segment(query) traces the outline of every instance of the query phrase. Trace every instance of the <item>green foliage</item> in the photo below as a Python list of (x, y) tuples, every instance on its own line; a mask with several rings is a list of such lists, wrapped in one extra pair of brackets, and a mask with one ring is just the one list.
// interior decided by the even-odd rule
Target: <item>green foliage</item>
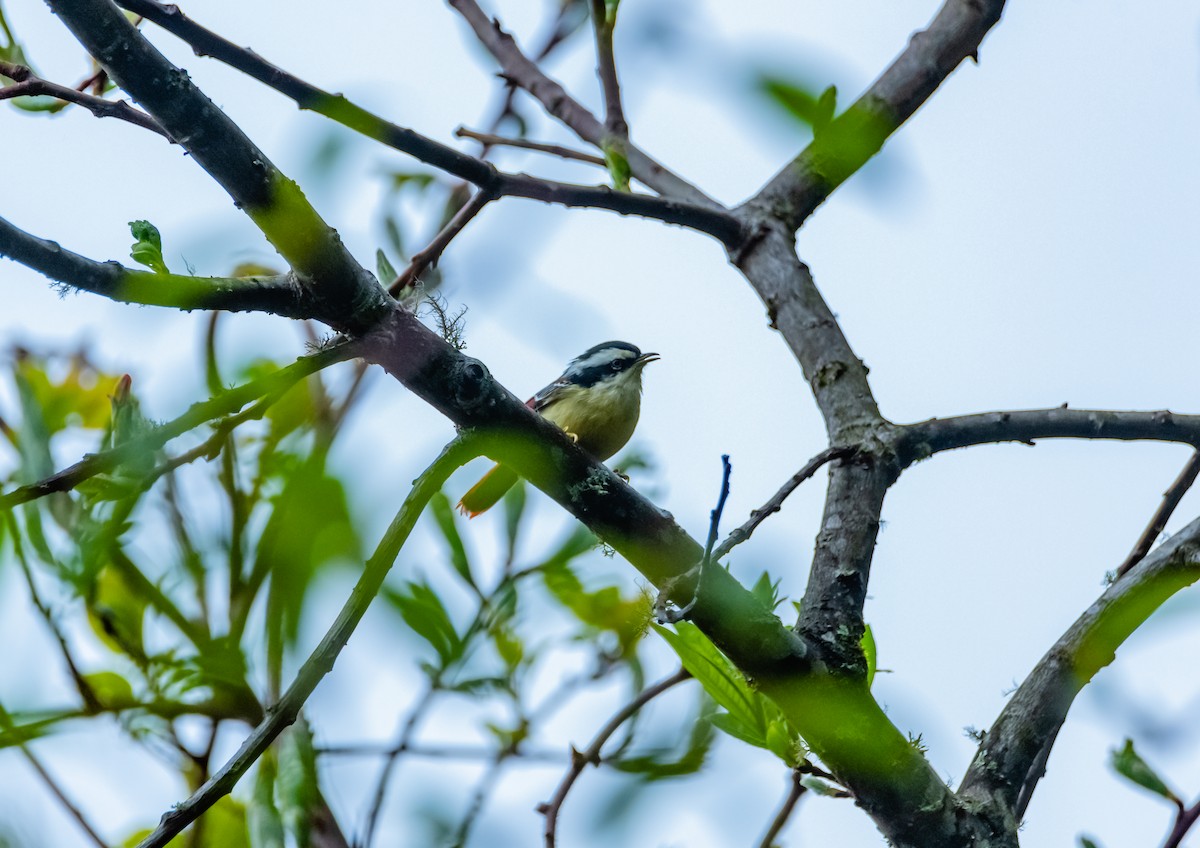
[(267, 751), (258, 761), (253, 791), (247, 814), (247, 822), (249, 830), (250, 844), (254, 848), (285, 848), (285, 836), (282, 819), (275, 803), (275, 787), (277, 775), (275, 756), (272, 751)]
[(376, 252), (376, 272), (379, 280), (383, 285), (388, 285), (397, 278), (398, 274), (384, 250), (380, 247)]
[(129, 222), (130, 230), (135, 242), (131, 247), (131, 258), (158, 274), (166, 274), (170, 273), (162, 254), (162, 246), (160, 233), (156, 227), (148, 221), (143, 220)]
[(311, 841), (312, 817), (320, 799), (316, 761), (311, 732), (306, 721), (301, 719), (280, 737), (275, 794), (277, 804), (287, 830), (300, 848), (306, 848)]
[(606, 165), (613, 182), (613, 186), (617, 191), (628, 192), (630, 188), (631, 169), (622, 147), (619, 142), (605, 142), (602, 148)]
[(421, 582), (408, 582), (401, 591), (384, 588), (384, 597), (398, 609), (403, 619), (415, 633), (427, 642), (434, 650), (439, 660), (438, 671), (443, 671), (462, 657), (464, 644), (439, 596), (428, 584)]
[(1119, 774), (1135, 784), (1176, 804), (1181, 803), (1178, 797), (1159, 776), (1151, 766), (1136, 752), (1132, 740), (1127, 738), (1122, 748), (1110, 751), (1110, 766)]
[(769, 74), (761, 74), (756, 83), (758, 90), (787, 115), (812, 130), (814, 136), (823, 132), (832, 121), (836, 110), (836, 86), (829, 86), (819, 94), (814, 94), (812, 90), (798, 81)]
[(455, 511), (446, 495), (438, 491), (431, 500), (429, 506), (448, 551), (451, 566), (467, 585), (476, 588), (468, 555), (456, 522)]
[(711, 720), (718, 729), (750, 745), (768, 750), (793, 769), (804, 759), (804, 746), (798, 734), (774, 703), (750, 687), (741, 673), (699, 629), (688, 621), (675, 622), (674, 630), (655, 624), (655, 629), (678, 655), (684, 666), (697, 680), (709, 695), (725, 712), (714, 715)]
[[(218, 800), (192, 827), (170, 841), (166, 848), (253, 848), (259, 848), (251, 843), (247, 823), (247, 811), (245, 805), (227, 796)], [(132, 834), (120, 844), (122, 848), (134, 848), (151, 833), (151, 829), (143, 829)], [(193, 830), (199, 831), (199, 838), (195, 838)]]

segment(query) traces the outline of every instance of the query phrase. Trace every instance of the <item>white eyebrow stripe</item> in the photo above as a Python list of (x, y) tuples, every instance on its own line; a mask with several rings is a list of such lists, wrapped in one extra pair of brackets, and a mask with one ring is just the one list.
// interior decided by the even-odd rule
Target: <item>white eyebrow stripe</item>
[(605, 348), (586, 357), (574, 360), (571, 364), (571, 371), (580, 371), (619, 359), (627, 358), (631, 359), (636, 358), (636, 354), (631, 351), (621, 348)]

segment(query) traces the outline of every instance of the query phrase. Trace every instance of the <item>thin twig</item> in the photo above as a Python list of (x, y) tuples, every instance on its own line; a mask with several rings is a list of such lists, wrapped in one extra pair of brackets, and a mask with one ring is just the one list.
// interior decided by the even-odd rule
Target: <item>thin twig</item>
[[(450, 6), (460, 13), (470, 26), (479, 40), (498, 62), (505, 78), (531, 94), (551, 116), (563, 123), (584, 141), (602, 147), (608, 132), (604, 124), (577, 100), (569, 95), (560, 84), (544, 73), (537, 64), (524, 54), (511, 35), (502, 28), (499, 22), (489, 17), (474, 0), (448, 0)], [(626, 144), (624, 152), (633, 176), (664, 197), (677, 199), (710, 209), (723, 210), (723, 206), (705, 194), (694, 185), (669, 170), (632, 144)]]
[(458, 211), (424, 249), (413, 255), (410, 264), (391, 284), (388, 289), (390, 295), (396, 296), (405, 289), (416, 284), (424, 272), (431, 267), (435, 267), (440, 257), (448, 245), (487, 204), (496, 199), (496, 195), (490, 191), (480, 188)]
[(479, 454), (474, 441), (468, 434), (452, 441), (418, 479), (364, 569), (350, 596), (317, 647), (304, 663), (283, 697), (268, 710), (265, 717), (228, 762), (187, 799), (164, 814), (157, 828), (138, 844), (137, 848), (163, 848), (180, 832), (229, 792), (283, 730), (295, 721), (305, 702), (331, 668), (374, 598), (428, 501), (439, 490), (453, 471)]
[(1162, 501), (1131, 552), (1116, 571), (1116, 578), (1122, 577), (1147, 555), (1154, 543), (1162, 533), (1166, 524), (1183, 497), (1200, 474), (1200, 451), (1196, 451), (1163, 496)]
[(802, 784), (803, 772), (798, 769), (793, 769), (791, 773), (791, 784), (789, 791), (766, 833), (760, 842), (760, 848), (772, 848), (775, 844), (775, 840), (789, 819), (801, 797), (808, 789)]
[[(494, 748), (485, 746), (457, 745), (446, 744), (440, 745), (409, 744), (403, 752), (410, 757), (451, 760), (482, 760), (494, 758), (496, 752)], [(316, 753), (323, 756), (356, 758), (379, 757), (389, 757), (394, 749), (393, 745), (368, 743), (356, 744), (325, 745), (315, 748)], [(561, 763), (565, 758), (562, 752), (542, 749), (530, 749), (522, 746), (514, 755), (532, 763)]]
[(412, 709), (402, 727), (394, 744), (387, 749), (385, 762), (377, 779), (373, 797), (362, 839), (356, 843), (364, 848), (370, 848), (385, 798), (388, 784), (399, 757), (410, 750), (410, 745), (418, 723), (432, 703), (435, 695), (441, 690), (432, 682), (420, 700)]
[(695, 585), (690, 600), (680, 608), (673, 610), (669, 608), (670, 601), (669, 596), (674, 587), (674, 581), (663, 587), (656, 600), (654, 606), (656, 620), (661, 624), (676, 622), (688, 616), (698, 603), (706, 574), (713, 559), (713, 551), (720, 522), (728, 495), (731, 467), (728, 455), (722, 455), (723, 472), (721, 489), (716, 507), (710, 512), (710, 526), (703, 555), (698, 564), (686, 574), (695, 576)]
[(1177, 848), (1192, 827), (1200, 818), (1200, 801), (1189, 808), (1179, 810), (1174, 824), (1171, 831), (1163, 844), (1162, 848)]
[(605, 105), (605, 128), (608, 134), (617, 139), (626, 139), (628, 135), (628, 127), (623, 111), (613, 49), (613, 36), (615, 24), (616, 8), (615, 2), (610, 15), (607, 0), (591, 0), (590, 4), (597, 49), (597, 71), (603, 90)]
[(720, 561), (736, 546), (747, 540), (758, 526), (768, 517), (780, 510), (784, 501), (798, 486), (811, 477), (824, 465), (836, 459), (845, 459), (855, 452), (855, 448), (843, 447), (830, 447), (811, 459), (761, 507), (753, 511), (745, 523), (731, 532), (712, 554), (713, 560)]
[(554, 848), (558, 815), (568, 793), (587, 765), (599, 765), (602, 747), (618, 731), (622, 725), (650, 701), (692, 676), (686, 669), (681, 668), (672, 675), (645, 689), (617, 712), (596, 735), (585, 751), (571, 750), (571, 765), (549, 802), (539, 805), (538, 809), (545, 817), (544, 835), (546, 848)]
[(601, 157), (556, 144), (531, 141), (527, 139), (507, 137), (493, 134), (474, 131), (460, 126), (455, 132), (456, 137), (473, 139), (489, 147), (498, 146), (505, 146), (542, 152), (562, 158), (596, 165), (602, 167), (606, 165), (605, 160)]
[(168, 132), (151, 116), (133, 107), (125, 101), (111, 101), (104, 98), (84, 93), (78, 89), (51, 82), (35, 75), (29, 67), (0, 60), (0, 75), (14, 80), (15, 84), (0, 88), (0, 100), (26, 96), (50, 96), (66, 102), (82, 106), (95, 116), (115, 118), (152, 131), (174, 143)]
[(51, 792), (70, 815), (98, 848), (108, 848), (107, 843), (103, 840), (78, 807), (73, 803), (35, 755), (25, 745), (21, 745), (22, 754), (41, 778)]

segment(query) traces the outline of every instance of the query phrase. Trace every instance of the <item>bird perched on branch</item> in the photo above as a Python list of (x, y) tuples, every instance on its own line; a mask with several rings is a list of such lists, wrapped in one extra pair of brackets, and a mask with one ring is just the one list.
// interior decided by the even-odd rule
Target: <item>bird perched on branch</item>
[[(561, 376), (526, 402), (529, 407), (560, 427), (582, 448), (598, 460), (608, 459), (627, 443), (639, 419), (643, 368), (660, 357), (657, 353), (643, 353), (634, 345), (620, 341), (609, 341), (594, 346), (571, 361)], [(473, 487), (464, 495), (458, 504), (460, 511), (473, 518), (495, 505), (518, 480), (518, 474), (505, 466), (497, 464)]]

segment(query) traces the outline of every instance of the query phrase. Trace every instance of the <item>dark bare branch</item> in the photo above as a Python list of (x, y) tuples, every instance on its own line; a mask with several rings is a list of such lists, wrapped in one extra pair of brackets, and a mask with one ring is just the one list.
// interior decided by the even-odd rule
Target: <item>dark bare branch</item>
[(1185, 494), (1193, 484), (1200, 473), (1200, 451), (1196, 451), (1164, 495), (1162, 502), (1127, 558), (1116, 570), (1116, 578), (1124, 576), (1148, 554), (1154, 543), (1163, 532), (1167, 523)]
[(458, 211), (434, 238), (427, 247), (413, 255), (410, 264), (390, 285), (388, 289), (389, 293), (397, 297), (405, 288), (415, 285), (426, 270), (435, 266), (447, 246), (482, 209), (495, 198), (490, 192), (480, 189)]
[(1114, 582), (1056, 642), (1019, 687), (984, 738), (958, 792), (967, 803), (981, 804), (997, 819), (1008, 822), (1014, 829), (1024, 813), (1024, 806), (1043, 773), (1038, 764), (1046, 741), (1054, 738), (1077, 694), (1099, 671), (1114, 660), (1117, 649), (1166, 599), (1200, 579), (1200, 518), (1184, 528), (1151, 553), (1123, 578)]
[(807, 790), (802, 781), (804, 773), (798, 769), (793, 769), (790, 776), (790, 785), (788, 793), (759, 844), (759, 848), (774, 848), (777, 844), (776, 839), (787, 823), (800, 799)]
[(1031, 445), (1037, 439), (1060, 438), (1163, 441), (1187, 444), (1200, 449), (1200, 415), (1182, 415), (1167, 411), (1123, 411), (1071, 409), (1065, 406), (1047, 409), (989, 412), (942, 419), (932, 419), (902, 427), (898, 447), (902, 462), (907, 465), (942, 451), (988, 443), (1017, 442)]
[(503, 173), (487, 162), (431, 140), (407, 128), (391, 123), (351, 102), (341, 95), (329, 93), (276, 67), (253, 52), (236, 45), (191, 21), (176, 8), (150, 0), (122, 0), (122, 6), (147, 18), (187, 42), (198, 54), (207, 55), (232, 66), (294, 100), (300, 107), (317, 112), (349, 128), (499, 196), (522, 197), (565, 206), (607, 209), (619, 214), (646, 217), (699, 230), (718, 238), (731, 250), (744, 238), (741, 226), (724, 208), (707, 199), (680, 195), (679, 199), (615, 191), (609, 188), (555, 182), (526, 175)]
[(98, 294), (119, 302), (168, 307), (185, 310), (206, 309), (233, 311), (261, 311), (292, 318), (312, 318), (319, 311), (316, 302), (291, 274), (268, 277), (206, 278), (129, 269), (114, 261), (97, 262), (65, 249), (55, 242), (35, 237), (0, 217), (0, 254), (43, 274), (62, 286)]
[(854, 454), (855, 448), (831, 447), (821, 452), (811, 459), (761, 507), (752, 512), (749, 519), (742, 525), (729, 533), (725, 540), (713, 551), (712, 557), (713, 561), (720, 561), (736, 546), (747, 540), (758, 526), (771, 515), (780, 511), (785, 500), (802, 483), (813, 476), (824, 465), (836, 459), (844, 459)]
[(1005, 0), (947, 0), (927, 29), (914, 35), (906, 48), (856, 102), (821, 131), (805, 149), (748, 201), (746, 205), (766, 209), (794, 232), (835, 189), (880, 150), (888, 137), (910, 117), (966, 58), (976, 58), (981, 41), (1001, 17)]
[(597, 733), (585, 751), (571, 750), (571, 765), (549, 801), (539, 806), (539, 810), (545, 817), (544, 837), (546, 848), (554, 848), (556, 841), (556, 831), (558, 815), (568, 793), (587, 765), (600, 765), (602, 748), (622, 725), (652, 700), (676, 685), (689, 679), (691, 675), (686, 669), (682, 669), (645, 689), (619, 710)]
[(602, 167), (606, 165), (605, 160), (601, 157), (579, 151), (559, 145), (537, 142), (521, 138), (511, 138), (488, 133), (483, 133), (471, 130), (460, 126), (455, 132), (456, 137), (469, 138), (478, 141), (486, 147), (505, 146), (541, 152), (571, 160), (584, 162)]
[(155, 132), (170, 141), (170, 136), (154, 118), (122, 101), (111, 101), (101, 97), (83, 93), (81, 89), (61, 85), (38, 77), (26, 66), (0, 60), (0, 75), (14, 80), (15, 84), (0, 88), (0, 101), (23, 96), (50, 96), (65, 102), (82, 106), (95, 116), (115, 118)]
[[(506, 79), (528, 92), (541, 103), (548, 113), (568, 127), (581, 139), (602, 149), (608, 132), (604, 124), (545, 73), (521, 51), (515, 40), (494, 20), (488, 17), (474, 0), (448, 0), (449, 4), (463, 16), (481, 42), (498, 62)], [(632, 175), (645, 185), (662, 195), (706, 207), (720, 209), (724, 208), (689, 182), (671, 172), (632, 144), (626, 144), (624, 150)]]
[(1184, 838), (1200, 818), (1200, 801), (1192, 806), (1180, 810), (1170, 832), (1164, 842), (1162, 848), (1178, 848)]
[(233, 758), (211, 777), (189, 798), (164, 814), (157, 828), (138, 844), (138, 848), (162, 848), (218, 800), (228, 794), (237, 782), (270, 745), (278, 735), (296, 720), (305, 702), (329, 671), (377, 593), (404, 543), (428, 501), (442, 486), (451, 473), (478, 455), (469, 437), (453, 440), (417, 480), (363, 571), (350, 596), (317, 647), (307, 659), (280, 700), (267, 711), (267, 715), (244, 742)]
[(239, 127), (192, 83), (185, 72), (165, 59), (109, 0), (47, 0), (51, 8), (110, 76), (159, 122), (179, 145), (223, 187), (296, 271), (300, 282), (311, 290), (319, 319), (339, 330), (363, 330), (388, 311), (391, 300), (375, 278), (355, 261), (337, 235), (320, 217), (293, 182), (287, 179)]

